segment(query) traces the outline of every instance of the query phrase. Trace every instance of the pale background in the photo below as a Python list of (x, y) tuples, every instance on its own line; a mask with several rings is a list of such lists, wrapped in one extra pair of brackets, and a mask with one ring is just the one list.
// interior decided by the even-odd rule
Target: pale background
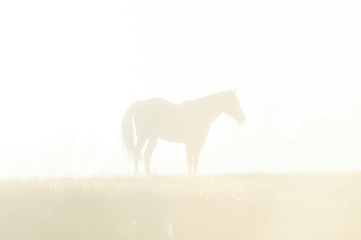
[[(359, 83), (361, 79), (361, 6), (360, 0), (246, 1), (78, 1), (6, 1), (0, 1), (0, 178), (23, 177), (49, 177), (131, 174), (133, 165), (122, 148), (120, 127), (123, 114), (133, 101), (154, 97), (161, 97), (177, 103), (216, 92), (236, 88), (241, 105), (246, 115), (246, 123), (240, 127), (231, 119), (223, 115), (214, 122), (200, 158), (199, 173), (206, 174), (246, 172), (345, 171), (361, 170), (361, 100)], [(151, 169), (155, 174), (186, 174), (184, 145), (160, 141), (153, 155)]]

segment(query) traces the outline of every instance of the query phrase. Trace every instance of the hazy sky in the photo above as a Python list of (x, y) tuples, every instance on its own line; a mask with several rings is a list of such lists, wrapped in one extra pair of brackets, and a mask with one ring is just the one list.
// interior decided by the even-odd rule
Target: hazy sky
[[(94, 174), (128, 174), (132, 172), (132, 165), (123, 152), (120, 129), (121, 119), (128, 106), (136, 100), (154, 97), (162, 97), (177, 103), (219, 91), (237, 88), (239, 99), (247, 118), (246, 123), (240, 127), (223, 115), (214, 123), (200, 158), (199, 173), (263, 171), (356, 170), (361, 170), (360, 138), (361, 100), (359, 83), (361, 79), (361, 4), (360, 0), (246, 1), (78, 1), (15, 1), (0, 2), (0, 177), (53, 176), (82, 176)], [(154, 153), (151, 168), (155, 173), (186, 173), (184, 145), (160, 141)]]

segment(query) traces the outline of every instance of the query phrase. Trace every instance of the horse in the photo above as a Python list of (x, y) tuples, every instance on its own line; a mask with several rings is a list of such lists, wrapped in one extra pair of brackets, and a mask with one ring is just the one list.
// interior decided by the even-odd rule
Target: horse
[[(141, 151), (146, 142), (148, 142), (147, 147), (144, 153), (145, 167), (145, 175), (150, 174), (150, 161), (154, 150), (157, 144), (158, 139), (162, 139), (170, 142), (185, 143), (188, 168), (189, 175), (197, 175), (199, 155), (209, 131), (211, 124), (222, 112), (234, 119), (240, 126), (245, 120), (245, 116), (240, 106), (238, 98), (236, 94), (236, 90), (230, 90), (216, 93), (193, 100), (186, 101), (180, 104), (173, 103), (161, 98), (155, 98), (134, 102), (127, 110), (124, 115), (122, 122), (122, 129), (123, 143), (126, 150), (134, 159), (134, 174), (138, 176), (138, 161), (141, 155)], [(133, 124), (137, 138), (136, 145), (134, 142)]]

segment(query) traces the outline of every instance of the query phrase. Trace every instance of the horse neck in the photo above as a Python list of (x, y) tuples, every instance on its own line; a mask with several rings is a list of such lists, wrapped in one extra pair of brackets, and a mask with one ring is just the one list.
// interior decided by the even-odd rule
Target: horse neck
[(222, 103), (223, 103), (223, 99), (221, 99), (219, 94), (215, 94), (199, 99), (201, 109), (199, 109), (199, 113), (200, 115), (204, 120), (205, 121), (210, 124), (223, 112)]

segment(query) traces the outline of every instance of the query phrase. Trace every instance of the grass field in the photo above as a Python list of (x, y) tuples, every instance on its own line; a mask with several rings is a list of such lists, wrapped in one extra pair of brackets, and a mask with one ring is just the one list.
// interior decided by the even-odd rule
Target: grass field
[(0, 180), (0, 240), (89, 240), (141, 239), (154, 240), (170, 239), (203, 240), (223, 239), (268, 240), (309, 240), (313, 239), (322, 240), (361, 240), (361, 172), (349, 173), (276, 174), (247, 174), (191, 177), (181, 176), (119, 177), (72, 179)]

